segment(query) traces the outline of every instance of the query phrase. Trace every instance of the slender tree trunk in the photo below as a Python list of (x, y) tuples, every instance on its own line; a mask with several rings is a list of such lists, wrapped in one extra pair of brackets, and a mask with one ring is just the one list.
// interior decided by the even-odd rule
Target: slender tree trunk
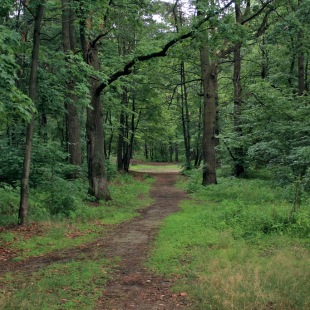
[(187, 169), (191, 169), (191, 149), (190, 128), (190, 120), (189, 113), (188, 100), (186, 83), (185, 66), (184, 62), (182, 60), (180, 68), (181, 84), (181, 100), (182, 110), (181, 108), (182, 114), (182, 122), (184, 141), (185, 148), (186, 162), (186, 167)]
[(126, 126), (126, 121), (125, 108), (127, 104), (127, 92), (124, 88), (121, 101), (121, 110), (119, 120), (119, 129), (118, 138), (117, 159), (117, 163), (118, 171), (123, 171), (124, 169), (124, 152), (125, 154), (124, 146), (125, 142)]
[(216, 102), (217, 80), (217, 62), (210, 62), (210, 55), (209, 46), (205, 45), (200, 51), (200, 57), (204, 95), (203, 123), (203, 140), (202, 144), (203, 152), (203, 178), (202, 185), (217, 184), (216, 171), (215, 143), (216, 117)]
[(202, 112), (201, 103), (199, 106), (199, 111), (198, 124), (197, 133), (196, 150), (195, 165), (194, 163), (196, 169), (197, 168), (200, 166), (201, 160), (201, 126)]
[[(304, 35), (302, 30), (301, 28), (298, 32), (298, 48), (297, 52), (298, 70), (298, 95), (301, 96), (305, 94), (306, 90), (306, 82), (305, 65), (304, 41)], [(301, 5), (303, 1), (302, 0), (298, 0), (298, 6), (300, 6)]]
[[(77, 100), (76, 96), (74, 94), (74, 88), (75, 82), (73, 79), (67, 82), (67, 86), (68, 92), (66, 96), (67, 97), (67, 101), (65, 105), (67, 111), (66, 120), (68, 152), (69, 154), (69, 161), (71, 165), (80, 166), (82, 163), (81, 145), (80, 138), (80, 125), (78, 111), (76, 104)], [(75, 52), (76, 40), (75, 41), (74, 22), (73, 24), (74, 16), (71, 0), (62, 0), (62, 27), (63, 47), (65, 54), (69, 54), (70, 51)], [(74, 174), (69, 177), (73, 178), (77, 178), (78, 174), (74, 173)]]
[(145, 142), (144, 145), (144, 152), (145, 158), (147, 161), (149, 157), (148, 153), (149, 154), (147, 142)]
[(262, 43), (260, 48), (261, 48), (262, 55), (261, 68), (261, 77), (262, 79), (266, 79), (268, 74), (268, 54), (266, 48), (265, 38), (263, 35), (262, 39)]
[(175, 143), (175, 161), (178, 162), (179, 162), (179, 156), (178, 147), (178, 143)]
[[(29, 180), (31, 159), (34, 131), (34, 127), (35, 119), (33, 114), (30, 122), (27, 127), (26, 140), (25, 152), (23, 166), (23, 171), (21, 185), (21, 195), (19, 213), (18, 220), (18, 224), (22, 225), (27, 222), (28, 215), (29, 193)], [(29, 84), (29, 96), (32, 101), (35, 102), (36, 98), (37, 74), (39, 62), (40, 33), (44, 12), (44, 3), (38, 4), (35, 17), (35, 21), (33, 39), (32, 57), (31, 62), (31, 68)]]
[[(239, 44), (234, 52), (234, 70), (233, 74), (234, 96), (234, 130), (239, 140), (242, 135), (242, 131), (240, 121), (242, 106), (242, 96), (241, 73), (241, 44)], [(234, 159), (234, 169), (233, 174), (237, 177), (244, 175), (245, 171), (245, 167), (244, 160), (245, 154), (243, 146), (238, 146), (233, 149)]]
[(301, 96), (305, 94), (306, 90), (306, 84), (305, 65), (305, 60), (304, 53), (302, 49), (303, 48), (302, 43), (302, 36), (303, 35), (299, 34), (299, 39), (300, 45), (297, 58), (298, 58), (298, 95)]

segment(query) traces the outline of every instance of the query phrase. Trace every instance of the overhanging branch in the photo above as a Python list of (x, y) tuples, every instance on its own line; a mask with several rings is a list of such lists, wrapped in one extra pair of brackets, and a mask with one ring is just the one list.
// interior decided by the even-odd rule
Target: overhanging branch
[(99, 96), (104, 89), (122, 76), (128, 75), (132, 73), (132, 69), (136, 63), (145, 61), (149, 60), (153, 58), (164, 57), (166, 56), (169, 49), (176, 44), (194, 36), (196, 31), (201, 27), (201, 25), (215, 16), (218, 15), (228, 8), (234, 2), (231, 0), (224, 7), (217, 11), (216, 11), (202, 19), (195, 25), (194, 25), (192, 30), (171, 40), (164, 45), (160, 51), (151, 53), (146, 55), (142, 55), (138, 56), (130, 61), (126, 64), (125, 64), (124, 68), (117, 71), (110, 76), (106, 81), (101, 83), (96, 90), (96, 94)]

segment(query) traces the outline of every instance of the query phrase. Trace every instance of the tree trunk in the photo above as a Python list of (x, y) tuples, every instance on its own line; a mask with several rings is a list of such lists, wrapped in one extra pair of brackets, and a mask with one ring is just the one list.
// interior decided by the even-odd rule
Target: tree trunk
[[(242, 96), (241, 73), (241, 44), (239, 44), (234, 52), (234, 70), (233, 74), (234, 96), (234, 112), (233, 116), (234, 120), (234, 130), (236, 134), (237, 140), (242, 136), (242, 130), (240, 125), (240, 120), (242, 105)], [(243, 146), (233, 147), (234, 161), (234, 165), (233, 174), (237, 177), (244, 175), (245, 171), (245, 167), (244, 160), (245, 154)], [(237, 142), (238, 145), (238, 140)]]
[[(93, 196), (97, 199), (110, 200), (111, 198), (108, 186), (107, 175), (105, 166), (104, 143), (103, 116), (103, 112), (100, 95), (96, 91), (99, 84), (97, 78), (92, 78), (91, 83), (91, 108), (87, 108), (87, 120), (86, 124), (87, 146), (88, 172), (89, 186), (89, 194)], [(99, 61), (97, 48), (95, 46), (88, 51), (89, 55), (89, 64), (92, 65), (95, 70), (99, 70)]]
[[(29, 180), (31, 159), (32, 147), (33, 143), (34, 127), (35, 119), (33, 114), (30, 122), (27, 127), (26, 140), (25, 153), (24, 157), (22, 178), (21, 185), (21, 194), (19, 212), (18, 220), (18, 224), (22, 225), (27, 222), (28, 215), (29, 193)], [(36, 97), (37, 75), (39, 60), (40, 34), (41, 27), (44, 13), (44, 2), (40, 4), (38, 4), (35, 19), (33, 38), (33, 43), (31, 64), (31, 68), (29, 84), (29, 96), (32, 101), (35, 102)]]
[[(75, 81), (73, 79), (67, 82), (67, 86), (68, 92), (66, 96), (68, 98), (65, 105), (67, 112), (66, 119), (67, 139), (69, 158), (69, 163), (76, 166), (80, 166), (82, 163), (81, 145), (80, 138), (80, 124), (79, 119), (78, 110), (76, 105), (77, 99), (73, 92), (74, 90)], [(72, 5), (71, 0), (62, 0), (62, 29), (63, 45), (64, 53), (67, 54), (71, 52), (69, 51), (75, 52), (75, 37), (73, 19), (74, 21), (74, 14), (71, 5)], [(73, 173), (69, 178), (77, 178), (79, 174)]]
[(149, 157), (148, 153), (149, 154), (147, 142), (145, 142), (144, 145), (144, 150), (145, 158), (147, 161)]
[(175, 161), (178, 162), (179, 162), (179, 156), (178, 147), (178, 143), (175, 143)]
[(198, 168), (200, 166), (201, 160), (201, 125), (202, 111), (201, 104), (199, 104), (199, 111), (198, 124), (197, 133), (196, 150), (195, 164), (195, 168)]
[[(300, 29), (298, 32), (298, 49), (297, 54), (298, 54), (297, 58), (298, 64), (298, 95), (301, 96), (305, 94), (306, 92), (306, 81), (305, 66), (304, 47), (304, 43), (303, 45), (304, 38), (303, 31)], [(302, 0), (298, 0), (298, 6), (300, 6), (301, 5), (303, 1)]]
[(204, 97), (203, 122), (203, 139), (202, 143), (203, 153), (203, 178), (202, 185), (217, 184), (216, 171), (215, 143), (216, 115), (216, 102), (217, 80), (217, 62), (210, 62), (210, 53), (208, 45), (205, 45), (200, 51), (200, 57)]
[(298, 57), (298, 95), (301, 96), (305, 94), (306, 90), (306, 84), (305, 79), (306, 81), (305, 68), (305, 60), (304, 53), (302, 49), (302, 36), (303, 35), (299, 34), (299, 41), (301, 45), (299, 48), (298, 54), (297, 59)]
[[(91, 97), (91, 103), (89, 108), (87, 108), (86, 132), (87, 142), (87, 154), (88, 170), (89, 190), (89, 194), (93, 196), (97, 199), (110, 200), (111, 196), (108, 187), (107, 175), (105, 166), (104, 143), (103, 114), (100, 92), (97, 91), (100, 82), (95, 78), (91, 78), (91, 87), (90, 91)], [(84, 14), (83, 7), (79, 8), (81, 13), (80, 20), (80, 34), (83, 56), (86, 63), (94, 68), (94, 70), (99, 70), (99, 60), (97, 46), (93, 42), (89, 42), (86, 38), (86, 22)], [(91, 21), (89, 21), (88, 25), (91, 25)]]
[(185, 66), (184, 62), (181, 62), (180, 72), (181, 80), (181, 103), (182, 121), (183, 133), (185, 150), (186, 160), (186, 169), (191, 169), (191, 150), (190, 129), (190, 123), (189, 112), (187, 91), (186, 82), (185, 70)]

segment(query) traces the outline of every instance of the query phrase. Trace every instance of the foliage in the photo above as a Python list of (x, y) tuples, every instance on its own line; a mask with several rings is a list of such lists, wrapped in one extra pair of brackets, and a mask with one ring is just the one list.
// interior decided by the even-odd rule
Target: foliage
[(4, 187), (0, 187), (0, 198), (1, 196), (0, 205), (0, 226), (14, 224), (12, 223), (16, 223), (16, 220), (19, 203), (19, 188), (12, 188), (14, 187), (7, 185), (2, 186)]
[(17, 116), (29, 120), (34, 109), (33, 104), (29, 98), (16, 86), (17, 76), (18, 65), (17, 65), (14, 53), (17, 46), (19, 37), (17, 33), (4, 26), (0, 25), (0, 116), (3, 122)]

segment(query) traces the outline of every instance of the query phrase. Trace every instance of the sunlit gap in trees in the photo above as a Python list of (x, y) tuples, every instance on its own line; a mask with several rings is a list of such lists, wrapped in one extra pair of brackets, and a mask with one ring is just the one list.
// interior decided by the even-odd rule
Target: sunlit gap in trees
[[(178, 9), (181, 13), (182, 11), (182, 16), (185, 18), (189, 18), (194, 15), (195, 11), (195, 7), (193, 6), (192, 1), (186, 0), (162, 0), (160, 1), (151, 1), (155, 4), (156, 3), (160, 3), (163, 7), (167, 7), (167, 5), (170, 5), (171, 10), (176, 5)], [(162, 23), (166, 25), (170, 24), (167, 20), (163, 15), (168, 13), (166, 12), (162, 12), (164, 13), (162, 14), (152, 14), (152, 18), (158, 23)]]

